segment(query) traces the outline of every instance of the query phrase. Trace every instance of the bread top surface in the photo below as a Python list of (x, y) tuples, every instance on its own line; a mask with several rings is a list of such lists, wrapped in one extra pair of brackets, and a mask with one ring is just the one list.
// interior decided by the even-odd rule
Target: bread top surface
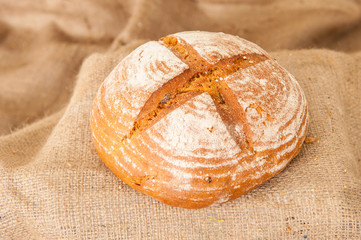
[(96, 97), (92, 111), (91, 126), (94, 144), (101, 158), (112, 171), (125, 182), (137, 190), (152, 196), (170, 205), (191, 208), (198, 208), (229, 201), (252, 189), (281, 171), (299, 151), (306, 133), (308, 118), (306, 99), (297, 81), (261, 48), (241, 38), (222, 33), (194, 32), (183, 32), (168, 36), (157, 41), (151, 41), (139, 47), (122, 60), (102, 84)]

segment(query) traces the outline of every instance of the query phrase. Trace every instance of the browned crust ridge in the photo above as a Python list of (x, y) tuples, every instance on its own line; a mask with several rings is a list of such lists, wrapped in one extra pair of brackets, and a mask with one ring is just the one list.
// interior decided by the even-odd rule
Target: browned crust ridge
[(130, 132), (123, 139), (131, 138), (136, 135), (152, 126), (166, 115), (195, 96), (205, 92), (211, 96), (215, 105), (231, 136), (242, 149), (246, 149), (253, 152), (252, 143), (252, 131), (248, 123), (245, 112), (239, 103), (236, 96), (223, 79), (235, 72), (269, 59), (267, 56), (253, 53), (251, 54), (238, 55), (223, 59), (214, 64), (210, 64), (198, 54), (191, 45), (173, 36), (168, 36), (158, 40), (169, 49), (181, 60), (189, 66), (187, 70), (170, 80), (160, 88), (152, 94), (143, 107), (137, 117)]

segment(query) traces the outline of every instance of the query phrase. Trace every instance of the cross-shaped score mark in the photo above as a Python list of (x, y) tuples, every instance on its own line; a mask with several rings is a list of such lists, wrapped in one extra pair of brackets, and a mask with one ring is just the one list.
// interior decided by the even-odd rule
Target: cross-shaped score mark
[(227, 58), (222, 59), (215, 64), (210, 64), (197, 53), (192, 46), (172, 36), (168, 36), (160, 40), (179, 58), (190, 67), (181, 74), (169, 81), (151, 95), (138, 115), (134, 123), (131, 131), (124, 139), (129, 139), (152, 126), (162, 118), (175, 109), (194, 97), (205, 92), (211, 96), (218, 112), (232, 137), (241, 149), (246, 149), (253, 152), (252, 131), (248, 122), (245, 111), (238, 102), (237, 97), (225, 82), (226, 77), (240, 70), (254, 65), (265, 60), (269, 59), (267, 56), (253, 53), (249, 54), (237, 55)]

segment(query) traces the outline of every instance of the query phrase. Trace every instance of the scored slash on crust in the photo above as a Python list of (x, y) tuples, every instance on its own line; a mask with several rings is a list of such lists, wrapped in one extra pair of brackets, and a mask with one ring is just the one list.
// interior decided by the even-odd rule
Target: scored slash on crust
[(235, 141), (242, 149), (246, 149), (253, 152), (252, 131), (246, 118), (245, 111), (238, 102), (236, 96), (233, 92), (223, 80), (228, 76), (240, 70), (254, 65), (265, 60), (269, 59), (267, 56), (254, 53), (242, 55), (238, 55), (223, 59), (215, 64), (211, 64), (201, 57), (195, 49), (184, 41), (173, 36), (168, 36), (158, 40), (175, 54), (180, 59), (190, 67), (182, 73), (170, 80), (161, 88), (153, 93), (147, 101), (135, 120), (132, 130), (122, 140), (129, 139), (152, 126), (167, 114), (187, 101), (200, 94), (206, 92), (211, 96), (218, 112), (225, 123), (230, 134)]

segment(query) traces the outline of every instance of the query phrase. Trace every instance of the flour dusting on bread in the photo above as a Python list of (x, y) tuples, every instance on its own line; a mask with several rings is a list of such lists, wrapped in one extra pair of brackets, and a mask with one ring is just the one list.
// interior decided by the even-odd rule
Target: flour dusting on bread
[(194, 31), (173, 34), (158, 41), (151, 41), (137, 48), (117, 65), (101, 86), (95, 100), (91, 115), (91, 126), (93, 141), (102, 160), (116, 175), (133, 188), (170, 205), (187, 208), (200, 208), (229, 201), (253, 189), (283, 170), (286, 166), (299, 151), (306, 136), (309, 118), (306, 99), (301, 88), (293, 76), (284, 69), (263, 50), (259, 46), (238, 37), (222, 33), (214, 33)]

